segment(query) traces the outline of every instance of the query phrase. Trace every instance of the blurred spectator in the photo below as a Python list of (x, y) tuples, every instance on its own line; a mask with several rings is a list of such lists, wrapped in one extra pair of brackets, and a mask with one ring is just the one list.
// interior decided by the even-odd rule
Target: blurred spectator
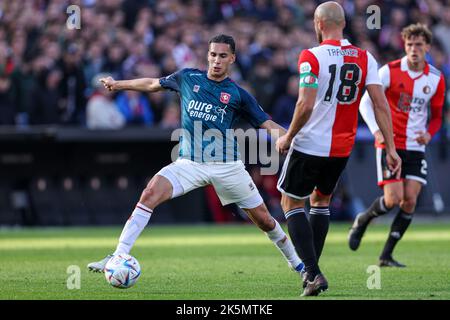
[(292, 119), (296, 104), (298, 94), (299, 80), (299, 76), (294, 75), (289, 78), (288, 84), (287, 93), (277, 99), (276, 103), (275, 103), (272, 115), (273, 116), (273, 120), (282, 126), (288, 128)]
[(293, 73), (290, 70), (288, 64), (286, 51), (279, 49), (273, 52), (273, 56), (271, 62), (273, 69), (273, 81), (275, 84), (274, 99), (276, 96), (280, 96), (286, 93), (288, 81), (290, 77)]
[(163, 116), (161, 121), (160, 123), (160, 127), (164, 129), (173, 129), (180, 128), (181, 126), (181, 118), (180, 107), (177, 102), (176, 103), (173, 99), (166, 107), (163, 112)]
[(6, 74), (2, 73), (0, 76), (0, 125), (13, 125), (15, 116), (15, 108), (13, 98), (13, 93), (11, 89), (11, 80)]
[(261, 56), (256, 62), (253, 69), (252, 69), (248, 80), (251, 84), (254, 89), (255, 96), (262, 107), (266, 112), (271, 113), (272, 102), (274, 97), (276, 84), (270, 80), (273, 76), (273, 70), (270, 64), (270, 60)]
[(100, 73), (104, 70), (105, 60), (103, 53), (103, 49), (100, 42), (93, 42), (90, 47), (87, 54), (86, 61), (84, 69), (85, 76), (87, 83), (90, 83), (95, 76)]
[(126, 121), (127, 126), (134, 125), (144, 125), (149, 126), (153, 124), (154, 120), (154, 115), (149, 102), (145, 95), (139, 92), (133, 91), (121, 91), (117, 96), (115, 101), (119, 110), (124, 117)]
[(439, 41), (443, 46), (445, 50), (446, 55), (450, 57), (450, 8), (447, 8), (440, 12), (441, 16), (441, 20), (440, 21), (433, 29), (434, 37), (439, 40)]
[(61, 115), (63, 108), (63, 104), (64, 102), (59, 88), (62, 77), (62, 73), (61, 70), (55, 68), (43, 74), (41, 78), (36, 84), (31, 92), (32, 104), (30, 104), (29, 115), (29, 124), (33, 125), (52, 124), (57, 124), (61, 123)]
[(63, 73), (63, 76), (61, 84), (62, 96), (66, 99), (65, 109), (63, 115), (63, 121), (70, 124), (83, 123), (84, 121), (86, 101), (85, 96), (86, 83), (81, 63), (82, 57), (82, 52), (76, 43), (71, 43), (64, 54), (61, 68)]
[(113, 43), (107, 50), (106, 60), (102, 68), (102, 72), (106, 72), (111, 74), (114, 79), (123, 79), (123, 75), (122, 64), (124, 60), (125, 55), (125, 51), (119, 43)]
[(92, 85), (95, 89), (94, 92), (88, 101), (86, 122), (88, 129), (118, 129), (123, 127), (126, 123), (126, 119), (119, 110), (113, 98), (113, 93), (105, 89), (98, 79), (110, 76), (109, 74), (100, 74), (92, 79)]

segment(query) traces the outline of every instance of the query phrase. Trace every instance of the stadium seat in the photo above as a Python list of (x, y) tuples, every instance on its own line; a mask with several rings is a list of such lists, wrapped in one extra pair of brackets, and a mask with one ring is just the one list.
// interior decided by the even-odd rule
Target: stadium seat
[(13, 225), (20, 224), (21, 222), (20, 216), (13, 210), (11, 200), (12, 191), (10, 185), (7, 181), (0, 180), (0, 225)]
[(60, 189), (58, 185), (58, 179), (47, 176), (38, 176), (31, 179), (29, 188), (30, 190), (30, 196), (32, 208), (38, 214), (38, 224), (43, 225), (48, 225), (52, 226), (64, 224), (64, 217), (62, 207), (62, 202), (59, 200), (61, 196)]

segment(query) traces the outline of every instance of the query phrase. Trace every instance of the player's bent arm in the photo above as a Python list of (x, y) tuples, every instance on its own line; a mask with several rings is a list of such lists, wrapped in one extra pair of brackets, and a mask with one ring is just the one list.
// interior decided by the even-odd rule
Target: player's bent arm
[(375, 134), (375, 132), (379, 131), (379, 128), (376, 121), (372, 102), (369, 96), (368, 92), (365, 92), (361, 100), (359, 108), (359, 111), (363, 119), (367, 125), (372, 134)]
[(100, 79), (100, 81), (104, 84), (107, 89), (112, 90), (130, 90), (146, 92), (155, 92), (160, 91), (165, 89), (160, 85), (159, 79), (155, 78), (142, 78), (130, 80), (115, 80), (109, 76), (108, 78)]
[(376, 122), (384, 137), (384, 142), (386, 146), (386, 151), (391, 152), (395, 150), (395, 146), (393, 137), (393, 133), (392, 120), (387, 100), (384, 93), (381, 85), (371, 84), (367, 86), (367, 91), (372, 101), (373, 109), (375, 116)]
[(370, 84), (366, 87), (372, 101), (375, 115), (377, 123), (384, 137), (384, 141), (386, 148), (386, 160), (389, 168), (395, 175), (398, 180), (401, 175), (401, 159), (397, 153), (395, 147), (393, 136), (393, 131), (391, 115), (387, 100), (384, 93), (381, 85), (377, 84)]
[(261, 124), (260, 127), (261, 128), (266, 129), (271, 135), (272, 136), (280, 136), (285, 135), (287, 131), (281, 126), (272, 120), (267, 120)]
[(299, 87), (299, 94), (294, 113), (292, 121), (287, 132), (287, 136), (292, 140), (295, 136), (308, 121), (312, 113), (314, 106), (317, 94), (317, 88), (309, 87)]
[(442, 73), (440, 79), (436, 92), (430, 102), (431, 115), (429, 124), (428, 125), (428, 132), (431, 138), (438, 132), (442, 124), (442, 116), (443, 108), (445, 97), (445, 81)]

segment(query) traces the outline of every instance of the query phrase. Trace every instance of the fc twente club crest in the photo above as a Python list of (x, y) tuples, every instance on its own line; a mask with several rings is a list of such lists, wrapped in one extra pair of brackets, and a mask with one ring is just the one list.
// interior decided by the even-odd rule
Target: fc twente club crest
[(229, 93), (221, 92), (220, 97), (220, 102), (224, 104), (228, 104), (230, 100), (231, 96)]

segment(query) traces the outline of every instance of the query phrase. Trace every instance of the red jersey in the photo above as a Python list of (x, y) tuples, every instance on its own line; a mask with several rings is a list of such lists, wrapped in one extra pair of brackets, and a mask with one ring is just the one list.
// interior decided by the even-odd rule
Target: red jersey
[[(444, 102), (445, 92), (445, 81), (442, 73), (433, 66), (425, 62), (424, 70), (420, 72), (411, 71), (408, 67), (407, 58), (403, 57), (402, 59), (391, 62), (381, 68), (379, 73), (389, 105), (393, 122), (394, 140), (396, 148), (403, 150), (425, 151), (425, 145), (419, 145), (415, 139), (418, 136), (417, 131), (429, 132), (432, 137), (440, 128), (442, 121), (442, 110)], [(371, 101), (366, 92), (362, 100), (360, 108), (360, 112), (372, 133), (379, 130), (375, 120)], [(429, 109), (431, 110), (431, 116), (427, 126)]]
[(329, 157), (349, 157), (353, 146), (357, 127), (358, 109), (363, 89), (368, 84), (381, 84), (377, 71), (377, 63), (370, 53), (350, 44), (347, 40), (325, 40), (318, 46), (301, 52), (298, 63), (300, 75), (300, 86), (318, 88), (315, 104), (310, 119), (297, 134), (293, 141), (293, 149), (311, 155)]

